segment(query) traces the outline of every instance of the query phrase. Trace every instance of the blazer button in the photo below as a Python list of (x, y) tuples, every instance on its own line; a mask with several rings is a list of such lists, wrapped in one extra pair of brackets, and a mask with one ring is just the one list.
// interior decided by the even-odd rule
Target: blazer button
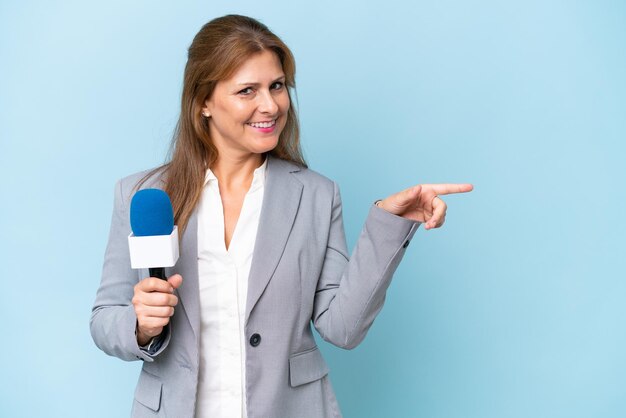
[(410, 242), (409, 240), (406, 240), (404, 244), (403, 243), (403, 248), (407, 248)]
[(252, 335), (249, 341), (251, 346), (256, 347), (260, 344), (261, 340), (261, 338), (260, 334), (256, 333)]

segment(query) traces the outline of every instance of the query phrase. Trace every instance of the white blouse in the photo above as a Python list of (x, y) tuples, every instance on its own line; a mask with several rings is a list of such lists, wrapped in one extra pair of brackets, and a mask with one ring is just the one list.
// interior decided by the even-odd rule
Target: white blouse
[(217, 179), (210, 169), (207, 170), (204, 188), (198, 208), (198, 266), (201, 316), (199, 380), (196, 407), (196, 418), (237, 417), (246, 418), (245, 363), (245, 342), (244, 327), (248, 279), (260, 215), (264, 191), (266, 161), (254, 171), (252, 183), (246, 195), (228, 250), (224, 246), (224, 214)]

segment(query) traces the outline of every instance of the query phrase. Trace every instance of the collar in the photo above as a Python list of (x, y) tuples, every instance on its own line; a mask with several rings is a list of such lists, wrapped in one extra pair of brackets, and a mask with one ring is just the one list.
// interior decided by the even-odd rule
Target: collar
[[(249, 191), (253, 191), (259, 188), (264, 186), (266, 174), (266, 169), (267, 165), (268, 157), (266, 156), (263, 163), (259, 167), (254, 170), (253, 175), (253, 179)], [(205, 177), (204, 186), (206, 186), (209, 182), (213, 181), (217, 182), (218, 180), (217, 178), (210, 168), (207, 168)]]

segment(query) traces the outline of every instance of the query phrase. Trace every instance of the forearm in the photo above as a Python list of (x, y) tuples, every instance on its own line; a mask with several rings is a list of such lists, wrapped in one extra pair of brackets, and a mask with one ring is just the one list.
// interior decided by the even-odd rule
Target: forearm
[(362, 341), (375, 318), (382, 308), (387, 290), (393, 275), (405, 252), (409, 241), (420, 224), (389, 213), (379, 207), (372, 207), (353, 252), (349, 262), (345, 254), (345, 245), (339, 232), (332, 231), (316, 297), (314, 317), (314, 324), (324, 339), (343, 348), (353, 348)]
[(92, 337), (96, 345), (108, 355), (114, 356), (126, 361), (133, 361), (138, 360), (151, 361), (166, 348), (170, 339), (170, 325), (166, 326), (160, 336), (156, 337), (159, 341), (158, 349), (151, 353), (141, 347), (149, 342), (151, 338), (144, 342), (139, 342), (136, 333), (136, 327), (137, 319), (132, 305), (130, 306), (114, 306), (98, 307), (93, 310), (90, 323), (90, 328)]
[(94, 308), (91, 318), (90, 325), (90, 329), (92, 337), (96, 345), (108, 355), (114, 356), (126, 361), (138, 360), (142, 358), (140, 351), (139, 345), (135, 336), (136, 317), (132, 305), (130, 306), (102, 306)]

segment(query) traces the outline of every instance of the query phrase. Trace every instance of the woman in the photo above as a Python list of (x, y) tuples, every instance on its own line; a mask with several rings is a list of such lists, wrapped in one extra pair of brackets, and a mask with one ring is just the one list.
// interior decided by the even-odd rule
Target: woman
[[(144, 360), (133, 404), (132, 417), (341, 417), (328, 376), (328, 369), (313, 339), (311, 322), (325, 340), (344, 348), (351, 349), (361, 342), (382, 306), (389, 282), (420, 222), (428, 229), (442, 226), (447, 205), (436, 195), (471, 191), (472, 185), (418, 185), (374, 203), (349, 262), (343, 226), (340, 195), (335, 183), (307, 168), (300, 149), (298, 123), (288, 90), (295, 85), (295, 62), (287, 46), (265, 26), (250, 18), (230, 14), (207, 23), (190, 45), (185, 74), (181, 113), (170, 163), (147, 173), (140, 173), (120, 180), (116, 186), (114, 210), (102, 277), (91, 319), (91, 330), (95, 343), (105, 352), (125, 360)], [(130, 198), (139, 188), (163, 188), (171, 197), (177, 225), (182, 232), (179, 262), (168, 271), (168, 281), (148, 277), (147, 270), (132, 271), (130, 265), (128, 246)]]

